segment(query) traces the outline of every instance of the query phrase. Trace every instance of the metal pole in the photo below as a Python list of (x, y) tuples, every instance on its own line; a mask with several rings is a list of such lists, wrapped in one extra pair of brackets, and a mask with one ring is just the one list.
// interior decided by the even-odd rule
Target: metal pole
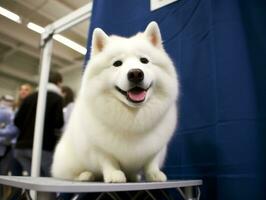
[[(51, 36), (44, 44), (43, 50), (42, 52), (41, 67), (41, 71), (39, 85), (38, 100), (37, 102), (36, 117), (34, 133), (34, 139), (32, 155), (31, 176), (34, 177), (38, 177), (40, 174), (40, 167), (42, 154), (43, 132), (44, 122), (46, 103), (47, 90), (47, 86), (49, 75), (51, 59), (53, 40)], [(37, 192), (33, 193), (33, 199), (36, 199), (36, 193)], [(48, 32), (49, 34), (49, 29)]]
[(186, 200), (195, 200), (197, 199), (193, 198), (193, 188), (191, 185), (190, 187), (186, 187), (185, 186), (184, 191), (186, 198)]
[[(41, 63), (40, 68), (41, 66), (40, 74), (39, 89), (37, 106), (36, 113), (35, 129), (34, 134), (33, 149), (31, 171), (31, 177), (38, 177), (40, 174), (41, 158), (43, 137), (44, 117), (46, 105), (47, 88), (46, 88), (48, 81), (51, 59), (53, 40), (51, 36), (56, 33), (59, 33), (87, 19), (91, 16), (92, 3), (89, 3), (77, 10), (47, 26), (42, 36), (41, 43), (43, 47)], [(37, 200), (37, 193), (32, 191), (33, 200)]]
[(61, 18), (49, 25), (52, 26), (55, 34), (63, 32), (65, 30), (69, 29), (74, 26), (81, 22), (86, 20), (90, 18), (91, 16), (92, 5), (93, 3), (91, 2), (76, 10)]

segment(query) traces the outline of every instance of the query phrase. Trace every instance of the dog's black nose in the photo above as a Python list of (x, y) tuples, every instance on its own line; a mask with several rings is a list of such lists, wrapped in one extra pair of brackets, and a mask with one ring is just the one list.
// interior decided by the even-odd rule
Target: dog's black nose
[(144, 74), (142, 70), (140, 69), (132, 69), (128, 72), (127, 76), (129, 81), (134, 83), (138, 83), (142, 81), (143, 81), (144, 77)]

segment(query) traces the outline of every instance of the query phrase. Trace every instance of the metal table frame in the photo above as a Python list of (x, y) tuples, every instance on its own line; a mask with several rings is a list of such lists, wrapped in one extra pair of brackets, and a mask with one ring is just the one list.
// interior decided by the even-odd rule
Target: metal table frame
[(113, 183), (91, 182), (78, 182), (62, 180), (53, 178), (43, 177), (36, 177), (14, 176), (0, 176), (0, 184), (6, 185), (23, 189), (24, 193), (21, 195), (27, 195), (30, 200), (29, 190), (32, 190), (42, 192), (54, 192), (77, 193), (89, 193), (93, 192), (108, 193), (112, 193), (124, 191), (145, 191), (149, 194), (149, 190), (162, 189), (167, 189), (174, 188), (178, 190), (178, 191), (185, 200), (199, 200), (200, 196), (200, 187), (202, 184), (202, 180), (176, 180), (164, 182), (148, 182), (126, 183)]

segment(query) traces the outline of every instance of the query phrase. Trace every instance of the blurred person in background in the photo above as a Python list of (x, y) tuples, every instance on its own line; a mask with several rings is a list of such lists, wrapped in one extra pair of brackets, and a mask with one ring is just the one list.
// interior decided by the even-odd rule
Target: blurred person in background
[[(13, 149), (16, 139), (18, 135), (19, 131), (13, 122), (14, 114), (13, 107), (14, 109), (14, 98), (9, 95), (5, 95), (0, 98), (0, 175), (8, 175), (12, 170), (14, 162), (14, 154)], [(7, 195), (11, 190), (11, 188), (7, 187), (3, 187), (3, 184), (0, 188), (0, 198), (2, 199), (7, 196)]]
[(11, 163), (13, 158), (13, 153), (12, 148), (15, 143), (16, 139), (18, 135), (19, 131), (13, 122), (14, 116), (13, 105), (14, 107), (14, 98), (9, 95), (5, 95), (1, 97), (0, 102), (0, 171), (1, 175), (7, 175), (11, 167)]
[(62, 130), (63, 131), (64, 131), (66, 126), (68, 122), (73, 109), (74, 103), (74, 101), (75, 95), (73, 91), (70, 87), (66, 86), (62, 86), (63, 105), (64, 122), (65, 122), (64, 126)]
[(18, 97), (16, 102), (15, 105), (15, 110), (17, 110), (21, 105), (23, 101), (26, 97), (32, 93), (33, 89), (32, 85), (28, 83), (23, 83), (25, 84), (20, 85), (18, 93)]
[[(61, 86), (63, 79), (60, 73), (56, 72), (51, 72), (49, 75), (49, 82), (47, 88), (48, 89), (47, 93), (46, 108), (44, 125), (43, 136), (42, 158), (41, 167), (41, 176), (50, 176), (50, 166), (52, 162), (52, 157), (55, 146), (58, 138), (56, 134), (56, 129), (61, 129), (64, 123), (63, 114), (63, 101), (61, 91)], [(15, 125), (19, 128), (20, 132), (16, 145), (15, 152), (15, 157), (19, 162), (23, 169), (23, 175), (30, 175), (33, 143), (36, 112), (38, 94), (38, 90), (25, 98), (15, 117)]]

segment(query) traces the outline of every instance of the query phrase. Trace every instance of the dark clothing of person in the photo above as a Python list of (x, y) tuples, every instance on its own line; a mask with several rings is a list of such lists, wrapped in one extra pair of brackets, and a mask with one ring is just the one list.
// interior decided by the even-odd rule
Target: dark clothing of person
[[(21, 166), (22, 168), (21, 174), (20, 175), (26, 172), (28, 173), (23, 175), (29, 175), (31, 171), (32, 149), (15, 149), (15, 153), (14, 151), (15, 157), (16, 159)], [(49, 177), (51, 176), (50, 171), (51, 173), (51, 168), (53, 157), (53, 152), (43, 150), (41, 156), (41, 162), (40, 175), (44, 177)]]
[[(62, 97), (58, 94), (52, 91), (47, 91), (46, 109), (43, 134), (43, 150), (49, 151), (53, 151), (57, 142), (58, 138), (56, 134), (56, 129), (61, 129), (64, 123), (62, 103)], [(33, 147), (34, 132), (36, 112), (38, 93), (36, 92), (26, 98), (17, 113), (15, 119), (15, 125), (20, 129), (20, 134), (17, 141), (16, 148), (19, 149), (32, 149)]]

